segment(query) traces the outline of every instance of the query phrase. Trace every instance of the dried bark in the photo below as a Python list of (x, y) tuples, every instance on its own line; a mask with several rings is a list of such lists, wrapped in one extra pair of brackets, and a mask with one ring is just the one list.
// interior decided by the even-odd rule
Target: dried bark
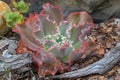
[(6, 58), (8, 59), (1, 57), (0, 60), (0, 75), (4, 74), (5, 73), (5, 69), (9, 70), (9, 71), (17, 69), (22, 67), (28, 64), (32, 63), (32, 57), (28, 54), (20, 54), (18, 55), (14, 55), (10, 58)]
[(114, 64), (117, 64), (120, 60), (120, 43), (116, 45), (116, 47), (111, 50), (107, 53), (106, 54), (103, 58), (96, 62), (86, 67), (85, 68), (70, 72), (59, 75), (53, 76), (49, 78), (55, 79), (60, 78), (75, 78), (89, 75), (94, 74), (102, 74), (109, 70), (110, 69), (114, 66), (116, 65)]

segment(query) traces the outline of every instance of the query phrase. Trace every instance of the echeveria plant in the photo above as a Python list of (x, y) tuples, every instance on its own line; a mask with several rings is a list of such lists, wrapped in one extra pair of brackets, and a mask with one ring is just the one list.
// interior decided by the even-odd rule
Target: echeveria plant
[(21, 38), (19, 44), (19, 46), (17, 50), (19, 53), (28, 52), (32, 54), (34, 59), (38, 66), (38, 70), (39, 74), (46, 75), (54, 75), (58, 72), (62, 72), (61, 73), (70, 68), (71, 65), (75, 62), (83, 58), (84, 58), (91, 53), (91, 52), (94, 48), (94, 42), (87, 38), (87, 34), (88, 35), (90, 31), (94, 26), (92, 19), (88, 13), (84, 11), (72, 13), (65, 19), (63, 17), (63, 13), (62, 13), (60, 8), (55, 6), (53, 6), (48, 3), (47, 3), (43, 5), (43, 10), (39, 13), (41, 14), (36, 14), (30, 15), (30, 17), (25, 22), (20, 25), (16, 25), (13, 29), (13, 31), (18, 33), (19, 34)]

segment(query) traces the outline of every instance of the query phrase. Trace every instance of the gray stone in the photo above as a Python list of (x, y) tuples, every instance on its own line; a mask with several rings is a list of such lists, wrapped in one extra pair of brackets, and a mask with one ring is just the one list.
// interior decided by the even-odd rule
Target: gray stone
[(109, 18), (116, 17), (120, 17), (120, 0), (108, 0), (106, 1), (98, 7), (97, 8), (97, 9), (92, 12), (91, 13), (91, 14), (93, 18), (93, 19), (98, 20), (105, 21), (103, 20), (108, 20)]
[[(71, 12), (82, 11), (84, 10), (91, 14), (94, 20), (94, 22), (102, 22), (108, 20), (108, 19), (114, 17), (118, 17), (119, 19), (120, 15), (120, 0), (43, 0), (45, 1), (41, 0), (25, 0), (28, 4), (28, 2), (31, 3), (30, 9), (28, 13), (26, 14), (28, 15), (33, 12), (34, 13), (39, 13), (42, 8), (42, 4), (48, 2), (54, 5), (59, 6), (61, 7), (64, 13), (64, 16), (67, 17)], [(2, 0), (7, 2), (9, 1), (7, 0)], [(16, 0), (18, 1), (20, 0)]]
[(53, 4), (56, 5), (61, 6), (64, 12), (64, 16), (66, 17), (67, 16), (72, 12), (80, 11), (84, 10), (90, 13), (92, 16), (95, 22), (101, 22), (107, 20), (112, 17), (120, 17), (120, 0), (55, 0), (58, 2), (56, 2), (53, 0), (54, 1)]

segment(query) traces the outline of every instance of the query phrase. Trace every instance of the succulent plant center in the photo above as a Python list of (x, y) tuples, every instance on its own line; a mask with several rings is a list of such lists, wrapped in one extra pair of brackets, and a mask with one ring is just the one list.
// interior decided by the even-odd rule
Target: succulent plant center
[(65, 43), (69, 43), (69, 45), (72, 45), (73, 41), (66, 37), (60, 34), (58, 30), (58, 33), (57, 33), (53, 35), (47, 35), (45, 38), (48, 42), (49, 40), (54, 42), (54, 43), (59, 45), (60, 46), (61, 46)]

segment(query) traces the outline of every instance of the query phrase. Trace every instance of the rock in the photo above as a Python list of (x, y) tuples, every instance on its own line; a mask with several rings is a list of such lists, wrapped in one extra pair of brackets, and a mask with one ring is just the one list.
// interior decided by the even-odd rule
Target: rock
[(120, 5), (120, 0), (104, 0), (104, 3), (100, 5), (97, 9), (92, 12), (91, 14), (93, 18), (93, 19), (98, 20), (104, 21), (110, 19), (108, 18), (116, 17), (120, 17), (120, 7), (119, 3)]
[[(26, 2), (31, 4), (29, 12), (27, 15), (29, 15), (29, 13), (39, 13), (42, 8), (42, 4), (48, 2), (54, 5), (59, 6), (61, 7), (64, 13), (65, 18), (66, 17), (72, 12), (76, 12), (85, 10), (86, 11), (91, 14), (94, 20), (94, 22), (102, 22), (107, 20), (112, 17), (118, 17), (119, 19), (120, 15), (119, 16), (120, 12), (120, 8), (119, 3), (120, 5), (120, 0), (43, 0), (45, 1), (41, 0), (25, 0)], [(6, 1), (8, 2), (8, 0), (3, 0)], [(15, 0), (18, 1), (20, 0)]]
[(90, 13), (92, 16), (95, 22), (101, 22), (107, 20), (112, 17), (120, 17), (120, 8), (119, 3), (120, 5), (120, 0), (56, 0), (56, 1), (54, 0), (52, 1), (51, 2), (55, 5), (61, 6), (64, 12), (65, 17), (66, 16), (72, 12), (80, 11), (84, 10)]
[(5, 3), (6, 2), (0, 1), (0, 36), (5, 36), (3, 35), (7, 34), (10, 29), (6, 26), (5, 20), (2, 18), (4, 17), (2, 17), (5, 12), (10, 11), (10, 7)]

